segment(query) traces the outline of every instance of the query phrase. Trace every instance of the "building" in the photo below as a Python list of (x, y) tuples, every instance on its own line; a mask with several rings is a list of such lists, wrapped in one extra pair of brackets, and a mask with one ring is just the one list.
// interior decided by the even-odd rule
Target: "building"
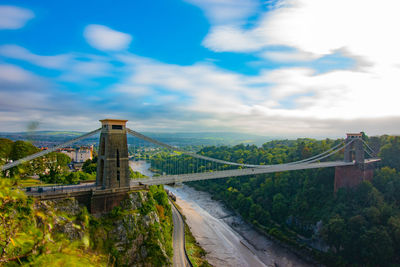
[(63, 148), (57, 151), (64, 154), (65, 154), (71, 158), (71, 161), (74, 161), (75, 159), (75, 149), (73, 148)]
[(81, 147), (76, 150), (75, 156), (76, 156), (74, 161), (77, 162), (84, 162), (89, 159), (91, 160), (93, 157), (93, 145), (89, 147)]
[(93, 157), (93, 145), (89, 147), (81, 147), (76, 149), (74, 148), (63, 148), (59, 150), (58, 151), (58, 152), (63, 153), (70, 157), (72, 162), (78, 163), (82, 163), (89, 159), (92, 159)]

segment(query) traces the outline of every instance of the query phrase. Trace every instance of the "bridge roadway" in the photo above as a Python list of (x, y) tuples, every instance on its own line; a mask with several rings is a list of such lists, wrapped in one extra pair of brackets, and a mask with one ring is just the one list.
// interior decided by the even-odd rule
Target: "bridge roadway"
[[(333, 162), (305, 163), (292, 165), (288, 164), (284, 164), (272, 165), (268, 168), (250, 168), (238, 169), (200, 173), (196, 173), (173, 175), (168, 175), (143, 179), (137, 179), (131, 180), (130, 187), (132, 188), (136, 188), (141, 185), (148, 185), (171, 184), (193, 181), (214, 179), (261, 174), (305, 169), (322, 168), (326, 167), (347, 166), (354, 165), (354, 162), (335, 161)], [(27, 192), (28, 195), (36, 196), (55, 195), (65, 193), (82, 192), (94, 190), (99, 191), (103, 191), (100, 187), (96, 187), (95, 182), (82, 185), (74, 185), (42, 186), (37, 186), (31, 187), (30, 191)], [(117, 188), (113, 190), (119, 190)]]
[[(343, 166), (350, 166), (355, 164), (354, 162), (335, 161), (331, 162), (306, 163), (290, 165), (291, 164), (284, 164), (272, 165), (268, 168), (250, 168), (238, 169), (219, 171), (208, 172), (202, 173), (194, 173), (174, 175), (168, 175), (150, 178), (146, 179), (134, 180), (131, 181), (131, 186), (140, 184), (149, 185), (170, 184), (201, 180), (216, 179), (221, 178), (243, 176), (259, 174), (279, 172), (296, 170), (309, 169)], [(374, 160), (365, 160), (370, 162)]]
[[(331, 162), (303, 163), (301, 164), (284, 164), (272, 165), (268, 168), (250, 168), (238, 169), (200, 173), (194, 173), (175, 175), (168, 175), (144, 179), (139, 179), (131, 180), (130, 186), (129, 188), (136, 189), (144, 185), (175, 184), (185, 182), (232, 177), (252, 175), (287, 171), (309, 169), (343, 166), (350, 166), (355, 164), (355, 162), (333, 161)], [(96, 186), (94, 183), (89, 183), (82, 185), (70, 185), (48, 186), (43, 187), (39, 186), (32, 187), (29, 191), (26, 190), (28, 195), (37, 196), (64, 194), (89, 191), (94, 190), (99, 192), (108, 191)], [(364, 163), (370, 163), (380, 161), (377, 157), (370, 159), (366, 159)], [(124, 189), (122, 188), (116, 188), (114, 189), (107, 189), (113, 191)]]

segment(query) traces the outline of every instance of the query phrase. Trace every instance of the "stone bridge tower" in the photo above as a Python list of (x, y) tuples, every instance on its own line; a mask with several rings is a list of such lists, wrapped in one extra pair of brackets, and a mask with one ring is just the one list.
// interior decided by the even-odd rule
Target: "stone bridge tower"
[(373, 172), (375, 167), (375, 162), (380, 160), (379, 159), (369, 160), (365, 160), (364, 156), (365, 154), (362, 139), (362, 133), (348, 133), (346, 140), (346, 144), (353, 142), (347, 146), (344, 151), (344, 162), (354, 162), (354, 165), (346, 166), (335, 167), (335, 172), (334, 189), (335, 193), (339, 188), (346, 187), (354, 187), (366, 180), (372, 180), (373, 176)]
[(352, 162), (354, 159), (356, 163), (364, 163), (364, 149), (362, 139), (362, 134), (360, 133), (349, 133), (351, 134), (347, 134), (346, 143), (346, 144), (350, 144), (345, 148), (344, 155), (344, 161), (347, 162)]
[(104, 119), (105, 120), (100, 120), (102, 124), (102, 128), (100, 136), (100, 142), (98, 154), (97, 172), (96, 179), (96, 185), (102, 187), (102, 189), (106, 189), (124, 187), (128, 187), (130, 183), (129, 170), (129, 164), (127, 140), (126, 129), (126, 120)]

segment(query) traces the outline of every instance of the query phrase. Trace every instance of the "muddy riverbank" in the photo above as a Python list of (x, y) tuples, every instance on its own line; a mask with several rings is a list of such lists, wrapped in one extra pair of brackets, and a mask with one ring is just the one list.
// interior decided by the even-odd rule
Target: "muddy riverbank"
[(205, 192), (198, 191), (184, 184), (181, 188), (169, 188), (177, 197), (177, 202), (181, 207), (193, 234), (202, 247), (208, 252), (207, 259), (210, 263), (216, 266), (311, 266), (286, 249), (276, 244), (264, 236), (255, 231), (252, 226), (245, 222), (238, 216), (225, 207), (221, 202), (213, 200), (209, 194)]

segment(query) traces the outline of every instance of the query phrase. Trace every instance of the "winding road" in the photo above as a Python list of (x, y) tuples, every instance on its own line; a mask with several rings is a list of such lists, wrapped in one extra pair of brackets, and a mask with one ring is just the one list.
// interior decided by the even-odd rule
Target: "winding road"
[(172, 215), (174, 227), (173, 232), (173, 248), (174, 252), (173, 259), (173, 266), (180, 267), (192, 266), (188, 263), (185, 253), (184, 244), (185, 246), (184, 233), (184, 222), (180, 214), (174, 205), (171, 202)]

